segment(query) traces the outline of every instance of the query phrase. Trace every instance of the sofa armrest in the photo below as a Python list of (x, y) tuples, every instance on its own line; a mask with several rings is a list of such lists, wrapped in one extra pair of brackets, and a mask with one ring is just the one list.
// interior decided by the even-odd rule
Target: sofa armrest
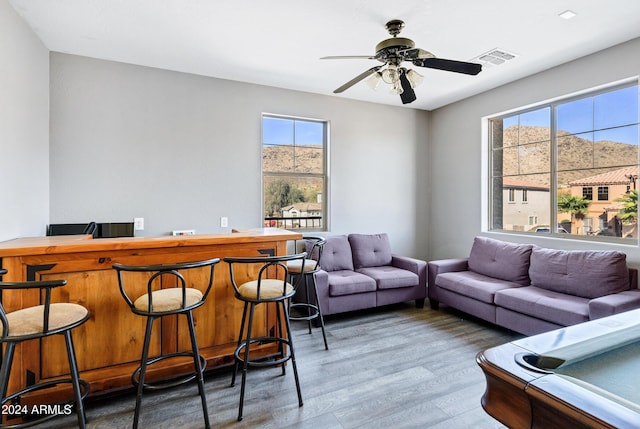
[(627, 311), (630, 310), (640, 308), (640, 290), (634, 289), (604, 296), (590, 300), (589, 303), (589, 316), (590, 320), (596, 319)]
[(428, 276), (429, 284), (435, 284), (435, 279), (437, 275), (442, 273), (451, 272), (468, 271), (468, 258), (455, 258), (453, 259), (449, 259), (430, 261), (428, 263)]
[(412, 272), (420, 277), (420, 284), (426, 284), (426, 278), (427, 264), (425, 261), (409, 257), (396, 255), (392, 255), (391, 265), (397, 268), (403, 269)]
[(428, 285), (427, 290), (431, 308), (437, 310), (439, 302), (437, 288), (435, 281), (438, 274), (449, 272), (456, 272), (468, 270), (468, 258), (451, 258), (453, 259), (448, 259), (429, 261), (428, 264)]

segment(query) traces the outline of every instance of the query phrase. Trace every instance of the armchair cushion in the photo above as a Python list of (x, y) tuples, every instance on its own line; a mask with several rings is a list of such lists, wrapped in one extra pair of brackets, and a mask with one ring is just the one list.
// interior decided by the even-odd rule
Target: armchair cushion
[(381, 234), (351, 234), (347, 237), (351, 245), (353, 256), (353, 265), (356, 270), (365, 267), (376, 267), (380, 266), (391, 265), (392, 259), (391, 245), (387, 233)]

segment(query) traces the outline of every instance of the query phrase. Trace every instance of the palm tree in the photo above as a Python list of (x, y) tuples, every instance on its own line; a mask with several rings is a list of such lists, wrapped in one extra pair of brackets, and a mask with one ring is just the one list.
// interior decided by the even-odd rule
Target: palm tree
[(583, 219), (588, 212), (589, 205), (590, 205), (592, 201), (583, 197), (573, 196), (568, 192), (558, 194), (558, 199), (557, 204), (559, 213), (570, 213), (571, 217), (571, 223), (573, 224), (575, 219)]
[(638, 191), (634, 189), (628, 192), (622, 197), (616, 199), (617, 202), (621, 202), (624, 204), (623, 208), (619, 211), (619, 216), (623, 223), (628, 224), (636, 223), (638, 215)]

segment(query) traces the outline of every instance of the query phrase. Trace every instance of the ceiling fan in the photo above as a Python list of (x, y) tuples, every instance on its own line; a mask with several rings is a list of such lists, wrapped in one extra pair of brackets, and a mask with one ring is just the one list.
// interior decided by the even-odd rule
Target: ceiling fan
[(416, 100), (414, 89), (422, 80), (422, 76), (413, 70), (403, 67), (402, 62), (410, 62), (416, 66), (472, 75), (477, 75), (482, 69), (481, 64), (438, 58), (430, 52), (419, 48), (415, 48), (415, 43), (410, 39), (398, 36), (404, 26), (404, 22), (400, 20), (392, 20), (386, 23), (385, 27), (392, 37), (384, 40), (377, 44), (375, 55), (345, 56), (327, 56), (320, 59), (375, 59), (382, 63), (367, 70), (333, 91), (335, 93), (340, 93), (368, 77), (367, 82), (374, 90), (381, 80), (391, 85), (391, 91), (399, 95), (403, 104), (407, 104)]

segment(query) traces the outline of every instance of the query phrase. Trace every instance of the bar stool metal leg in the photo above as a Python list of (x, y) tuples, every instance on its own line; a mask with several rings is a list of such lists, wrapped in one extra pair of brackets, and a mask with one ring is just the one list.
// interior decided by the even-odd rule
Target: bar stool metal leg
[(82, 429), (86, 428), (86, 415), (83, 403), (82, 392), (80, 385), (80, 380), (76, 357), (75, 356), (75, 350), (70, 329), (64, 333), (65, 339), (72, 383), (76, 404), (76, 410), (79, 427)]
[(146, 371), (151, 337), (152, 333), (152, 326), (155, 318), (151, 317), (147, 317), (147, 320), (145, 334), (143, 348), (140, 365), (139, 374), (139, 379), (135, 380), (136, 372), (133, 373), (132, 378), (134, 385), (137, 383), (136, 400), (133, 425), (133, 429), (137, 429), (139, 421), (139, 417), (145, 381)]
[[(325, 326), (321, 306), (319, 299), (315, 282), (315, 279), (312, 279), (312, 288), (314, 295), (316, 305), (317, 309), (317, 318), (319, 319), (322, 333), (325, 347), (325, 351), (329, 349), (325, 330)], [(305, 283), (306, 285), (306, 278)]]
[(192, 312), (188, 311), (185, 315), (187, 317), (191, 339), (194, 361), (194, 365), (196, 369), (196, 374), (198, 385), (199, 393), (201, 397), (202, 406), (206, 428), (209, 429), (210, 425), (204, 383), (203, 370), (200, 359), (199, 347), (197, 342), (193, 317)]
[[(293, 370), (299, 404), (299, 408), (303, 406), (303, 402), (300, 385), (298, 374), (293, 342), (293, 338), (291, 334), (291, 330), (289, 316), (287, 309), (287, 305), (283, 300), (278, 305), (282, 305), (284, 316), (286, 331), (286, 336), (288, 340), (289, 352)], [(284, 363), (283, 366), (284, 369)]]
[[(244, 302), (243, 312), (242, 316), (241, 323), (236, 350), (239, 350), (241, 343), (242, 345), (247, 310), (249, 304), (248, 302)], [(230, 387), (234, 387), (237, 373), (239, 366), (239, 360), (234, 358), (234, 369), (232, 374), (232, 378), (231, 382)]]
[(247, 329), (247, 333), (246, 338), (244, 344), (244, 356), (242, 372), (241, 390), (240, 397), (239, 410), (238, 417), (238, 421), (242, 421), (243, 406), (246, 382), (246, 377), (249, 364), (250, 354), (251, 335), (253, 323), (255, 307), (257, 305), (254, 303), (250, 303), (249, 318)]

